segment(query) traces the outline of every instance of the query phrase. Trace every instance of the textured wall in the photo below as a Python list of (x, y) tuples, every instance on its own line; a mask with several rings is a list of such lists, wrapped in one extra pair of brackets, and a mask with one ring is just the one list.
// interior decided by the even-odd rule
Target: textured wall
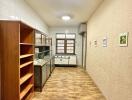
[[(91, 18), (88, 23), (87, 31), (88, 31), (87, 41), (88, 45), (87, 52), (87, 70), (90, 74), (105, 96), (106, 96), (107, 100), (132, 100), (132, 0), (105, 0), (102, 4), (96, 11)], [(119, 38), (119, 34), (124, 32), (129, 32), (129, 36), (128, 47), (119, 47), (118, 38)], [(108, 47), (106, 48), (102, 47), (102, 38), (105, 36), (109, 37), (108, 38)], [(98, 47), (94, 47), (93, 42), (93, 41), (97, 39), (98, 43)], [(92, 45), (90, 48), (89, 41), (92, 41)]]
[(66, 33), (64, 32), (71, 33), (76, 33), (76, 39), (75, 52), (77, 55), (77, 61), (78, 65), (82, 65), (82, 39), (81, 35), (78, 34), (78, 27), (76, 26), (73, 26), (69, 27), (53, 27), (49, 28), (49, 35), (52, 37), (53, 41), (53, 54), (57, 53), (56, 52), (56, 47), (55, 49), (56, 45), (56, 33)]
[(0, 19), (16, 19), (21, 20), (33, 27), (39, 30), (45, 32), (43, 33), (48, 33), (48, 28), (46, 24), (41, 19), (29, 6), (29, 5), (26, 4), (24, 0), (0, 0)]

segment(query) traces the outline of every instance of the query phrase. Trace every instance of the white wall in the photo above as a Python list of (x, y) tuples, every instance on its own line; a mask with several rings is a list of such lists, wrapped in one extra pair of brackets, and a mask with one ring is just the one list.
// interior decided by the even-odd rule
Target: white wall
[(49, 35), (52, 37), (53, 41), (53, 54), (57, 53), (56, 52), (56, 40), (55, 36), (56, 38), (56, 33), (66, 33), (64, 32), (71, 33), (76, 33), (76, 39), (75, 52), (77, 55), (77, 61), (78, 65), (82, 65), (82, 39), (81, 35), (78, 35), (78, 26), (72, 26), (70, 27), (53, 27), (49, 28)]
[(82, 40), (83, 44), (82, 42), (83, 46), (83, 56), (82, 54), (83, 60), (82, 66), (85, 70), (86, 68), (86, 58), (87, 54), (86, 56), (87, 44), (87, 34), (86, 32), (83, 36), (83, 42)]
[[(132, 0), (104, 0), (103, 4), (99, 7), (91, 18), (88, 23), (87, 31), (88, 33), (87, 40), (87, 66), (87, 70), (96, 83), (108, 100), (132, 100)], [(128, 43), (128, 47), (120, 47), (119, 44), (119, 37), (120, 33), (124, 33), (125, 32), (129, 32)], [(108, 47), (102, 47), (102, 40), (106, 35), (108, 39)], [(98, 45), (96, 48), (94, 45), (94, 40), (98, 40)], [(89, 42), (92, 41), (92, 45), (90, 47)]]
[[(44, 22), (32, 9), (32, 7), (31, 9), (24, 0), (0, 0), (0, 19), (15, 19), (24, 21), (24, 22), (33, 27), (45, 33), (48, 33), (48, 28), (46, 24)], [(16, 17), (13, 17), (14, 16)]]

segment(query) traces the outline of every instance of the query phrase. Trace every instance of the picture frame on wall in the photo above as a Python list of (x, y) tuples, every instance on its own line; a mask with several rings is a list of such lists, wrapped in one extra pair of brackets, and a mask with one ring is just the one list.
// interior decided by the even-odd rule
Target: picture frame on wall
[(128, 45), (128, 32), (124, 33), (121, 33), (119, 37), (119, 43), (120, 47), (127, 47)]
[(97, 47), (97, 40), (94, 40), (94, 46)]
[(107, 37), (104, 37), (102, 41), (102, 45), (103, 47), (107, 47)]

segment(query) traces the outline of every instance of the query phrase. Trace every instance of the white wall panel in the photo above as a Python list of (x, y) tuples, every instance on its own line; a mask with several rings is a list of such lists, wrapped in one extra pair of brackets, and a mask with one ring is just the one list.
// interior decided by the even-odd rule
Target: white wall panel
[(21, 20), (28, 24), (29, 25), (39, 30), (45, 32), (43, 33), (48, 33), (48, 27), (44, 22), (37, 14), (37, 13), (34, 12), (24, 0), (0, 0), (0, 19), (7, 20)]

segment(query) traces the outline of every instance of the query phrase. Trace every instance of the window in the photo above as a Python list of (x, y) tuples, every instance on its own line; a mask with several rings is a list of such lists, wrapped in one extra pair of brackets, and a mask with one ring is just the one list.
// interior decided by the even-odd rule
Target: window
[(65, 45), (65, 40), (64, 39), (60, 40), (62, 39), (58, 39), (56, 40), (56, 44), (57, 48), (56, 46), (57, 52), (55, 53), (65, 53), (65, 49), (64, 51)]
[(74, 33), (68, 34), (57, 33), (56, 36), (56, 53), (59, 54), (75, 54), (75, 34)]

